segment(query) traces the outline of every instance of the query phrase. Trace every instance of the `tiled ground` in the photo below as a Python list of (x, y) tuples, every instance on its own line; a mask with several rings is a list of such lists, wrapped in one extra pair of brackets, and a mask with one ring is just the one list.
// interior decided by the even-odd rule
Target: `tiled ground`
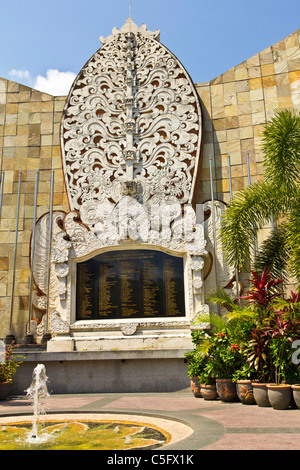
[[(174, 420), (174, 426), (178, 420), (192, 426), (193, 430), (192, 434), (173, 444), (169, 444), (165, 449), (172, 450), (277, 450), (300, 450), (300, 410), (296, 409), (282, 410), (274, 410), (270, 408), (260, 408), (256, 406), (247, 406), (240, 403), (224, 403), (218, 400), (208, 401), (193, 396), (189, 389), (183, 391), (170, 393), (120, 394), (53, 395), (46, 402), (46, 412), (50, 414), (54, 412), (64, 413), (73, 412), (82, 414), (87, 413), (112, 413), (149, 416), (155, 421), (165, 417)], [(33, 405), (24, 397), (16, 397), (0, 403), (0, 417), (19, 414), (31, 414)]]

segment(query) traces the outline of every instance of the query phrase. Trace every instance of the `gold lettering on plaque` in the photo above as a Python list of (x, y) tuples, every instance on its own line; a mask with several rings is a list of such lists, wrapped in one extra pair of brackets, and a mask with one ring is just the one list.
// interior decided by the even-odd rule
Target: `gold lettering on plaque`
[(94, 275), (88, 272), (87, 266), (83, 263), (78, 265), (78, 297), (77, 299), (79, 312), (79, 317), (82, 319), (88, 319), (92, 317), (92, 305), (90, 296), (92, 289), (92, 284), (91, 280)]
[(122, 256), (120, 263), (120, 286), (121, 292), (120, 296), (121, 306), (121, 317), (127, 317), (134, 316), (139, 314), (139, 310), (136, 299), (135, 290), (135, 281), (137, 277), (137, 267), (135, 259), (130, 259), (130, 253), (126, 256)]
[(143, 264), (143, 289), (144, 311), (145, 316), (159, 315), (159, 303), (158, 305), (159, 299), (158, 297), (159, 293), (159, 287), (157, 283), (156, 268), (151, 259), (146, 259)]
[(154, 250), (129, 250), (104, 253), (77, 265), (77, 303), (76, 310), (78, 319), (110, 319), (136, 317), (168, 317), (185, 315), (184, 302), (183, 269), (183, 260), (179, 258)]
[(178, 308), (176, 297), (176, 292), (177, 294), (175, 279), (174, 280), (175, 273), (175, 269), (174, 265), (173, 260), (169, 259), (165, 259), (165, 275), (166, 297), (166, 312), (167, 316), (177, 316), (181, 314)]
[(116, 286), (118, 282), (115, 271), (113, 266), (108, 264), (100, 264), (99, 267), (99, 313), (101, 317), (103, 316), (108, 317), (111, 315), (112, 309), (118, 308), (118, 306), (114, 305), (114, 301), (117, 301), (117, 299), (112, 297), (112, 289)]

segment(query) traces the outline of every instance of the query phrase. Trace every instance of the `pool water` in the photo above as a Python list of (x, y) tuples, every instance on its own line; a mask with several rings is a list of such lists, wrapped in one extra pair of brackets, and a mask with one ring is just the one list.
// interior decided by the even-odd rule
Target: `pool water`
[(149, 426), (149, 424), (126, 422), (114, 422), (108, 421), (92, 422), (86, 421), (54, 422), (52, 421), (39, 423), (36, 436), (32, 435), (32, 425), (28, 422), (20, 422), (5, 424), (0, 424), (0, 450), (107, 450), (152, 449), (160, 447), (166, 444), (169, 440), (170, 436), (168, 432), (154, 426)]

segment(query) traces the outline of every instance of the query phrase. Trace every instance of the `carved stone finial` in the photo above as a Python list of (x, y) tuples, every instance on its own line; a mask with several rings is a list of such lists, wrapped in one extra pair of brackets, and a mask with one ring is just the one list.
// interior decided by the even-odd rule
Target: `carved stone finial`
[(112, 35), (111, 35), (106, 38), (102, 36), (100, 36), (100, 40), (102, 44), (104, 44), (108, 43), (114, 39), (116, 35), (120, 34), (133, 33), (138, 33), (142, 34), (142, 35), (150, 38), (155, 39), (158, 41), (160, 40), (160, 32), (161, 31), (157, 30), (153, 32), (147, 30), (147, 26), (144, 24), (140, 27), (137, 26), (133, 21), (131, 17), (127, 18), (126, 22), (119, 30), (115, 27), (112, 31)]

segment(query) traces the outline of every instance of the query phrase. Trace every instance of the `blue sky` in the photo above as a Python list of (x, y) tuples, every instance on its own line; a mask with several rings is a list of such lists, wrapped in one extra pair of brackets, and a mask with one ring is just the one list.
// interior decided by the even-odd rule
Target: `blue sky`
[[(300, 28), (300, 0), (259, 0), (248, 2), (237, 0), (215, 0), (211, 1), (197, 0), (132, 0), (132, 18), (139, 26), (145, 22), (149, 30), (161, 29), (161, 42), (171, 50), (181, 61), (195, 82), (209, 81), (271, 45), (279, 41)], [(66, 94), (74, 77), (88, 60), (101, 45), (98, 37), (110, 35), (113, 27), (121, 28), (129, 14), (129, 0), (51, 0), (43, 2), (36, 0), (24, 0), (2, 1), (0, 24), (0, 76), (41, 89), (52, 94)]]

